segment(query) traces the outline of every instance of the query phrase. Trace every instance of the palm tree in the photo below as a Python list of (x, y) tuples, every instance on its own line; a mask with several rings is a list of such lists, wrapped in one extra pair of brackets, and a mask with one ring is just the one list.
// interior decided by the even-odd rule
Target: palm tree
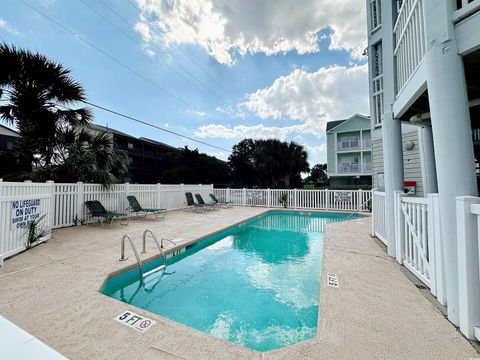
[(54, 162), (54, 150), (59, 141), (60, 132), (73, 127), (88, 125), (92, 119), (92, 114), (88, 108), (71, 109), (75, 103), (87, 100), (83, 86), (71, 77), (70, 70), (38, 53), (22, 50), (4, 43), (0, 47), (0, 119), (9, 125), (15, 126), (20, 133), (21, 137), (17, 144), (16, 152), (24, 171), (31, 171), (33, 165), (50, 167)]
[(59, 135), (59, 143), (53, 150), (54, 154), (55, 164), (47, 166), (37, 167), (30, 174), (30, 178), (35, 181), (53, 180), (57, 182), (74, 182), (81, 181), (87, 183), (99, 183), (103, 185), (107, 188), (112, 184), (120, 183), (124, 182), (129, 166), (129, 159), (126, 153), (118, 149), (113, 142), (112, 135), (108, 133), (84, 129), (72, 129), (63, 131)]

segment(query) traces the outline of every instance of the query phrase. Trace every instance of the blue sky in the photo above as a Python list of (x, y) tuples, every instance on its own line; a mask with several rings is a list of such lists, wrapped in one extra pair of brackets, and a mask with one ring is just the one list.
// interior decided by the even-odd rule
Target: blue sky
[[(340, 2), (323, 0), (305, 0), (300, 3), (293, 0), (100, 0), (22, 0), (54, 20), (49, 20), (18, 0), (3, 0), (0, 16), (0, 40), (20, 47), (39, 52), (71, 69), (74, 77), (84, 85), (90, 101), (228, 150), (244, 137), (267, 138), (272, 137), (299, 142), (307, 148), (310, 165), (326, 161), (324, 128), (326, 121), (345, 118), (355, 113), (368, 114), (368, 90), (366, 58), (361, 55), (366, 43), (365, 6), (363, 0), (344, 0)], [(144, 136), (176, 146), (188, 145), (223, 159), (228, 158), (228, 152), (192, 142), (94, 109), (96, 123), (109, 126), (136, 136)], [(68, 28), (69, 32), (56, 25), (55, 21)]]

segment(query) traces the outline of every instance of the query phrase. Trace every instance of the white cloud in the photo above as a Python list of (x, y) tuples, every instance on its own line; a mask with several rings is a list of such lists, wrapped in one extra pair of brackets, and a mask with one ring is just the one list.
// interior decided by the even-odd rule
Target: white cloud
[(4, 30), (12, 35), (18, 36), (22, 35), (18, 30), (5, 20), (1, 18), (0, 19), (0, 29)]
[(284, 139), (291, 134), (309, 134), (321, 137), (325, 132), (326, 121), (347, 118), (356, 113), (369, 114), (368, 95), (367, 65), (361, 66), (348, 67), (335, 66), (322, 68), (312, 73), (299, 69), (294, 69), (291, 74), (276, 79), (271, 86), (246, 95), (246, 100), (238, 105), (240, 111), (249, 111), (261, 119), (288, 119), (297, 121), (299, 125), (293, 125), (281, 127), (268, 127), (262, 124), (250, 126), (242, 125), (231, 127), (220, 124), (210, 124), (202, 126), (195, 131), (196, 136), (204, 138), (211, 137), (232, 139), (249, 137), (260, 138), (274, 137)]
[(359, 57), (366, 45), (365, 1), (353, 0), (332, 1), (328, 0), (303, 0), (299, 3), (291, 0), (137, 0), (142, 13), (134, 28), (142, 35), (145, 42), (160, 41), (167, 46), (174, 44), (194, 44), (202, 47), (219, 62), (230, 65), (234, 63), (234, 54), (263, 53), (270, 55), (292, 51), (302, 54), (320, 51), (318, 43), (320, 30), (330, 28), (332, 32), (330, 49), (350, 51), (353, 57)]

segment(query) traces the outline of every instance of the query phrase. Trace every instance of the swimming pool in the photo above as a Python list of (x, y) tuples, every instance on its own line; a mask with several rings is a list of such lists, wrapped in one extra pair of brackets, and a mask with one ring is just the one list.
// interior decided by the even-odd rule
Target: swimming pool
[[(315, 337), (317, 330), (321, 267), (323, 250), (323, 231), (325, 224), (345, 220), (349, 214), (310, 212), (270, 211), (208, 237), (188, 246), (167, 260), (168, 267), (164, 273), (159, 272), (148, 277), (142, 285), (138, 269), (132, 269), (107, 280), (101, 290), (103, 294), (202, 331), (216, 337), (259, 351), (267, 351)], [(161, 264), (162, 260), (158, 259), (144, 266), (147, 271)]]

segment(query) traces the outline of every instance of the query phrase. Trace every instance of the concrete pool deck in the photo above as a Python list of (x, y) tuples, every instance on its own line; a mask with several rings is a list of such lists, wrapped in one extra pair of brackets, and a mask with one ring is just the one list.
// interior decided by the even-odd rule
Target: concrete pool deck
[[(159, 236), (188, 242), (266, 211), (260, 208), (238, 208), (205, 213), (169, 212), (165, 220), (134, 219), (127, 228), (117, 224), (104, 229), (97, 225), (66, 228), (54, 231), (53, 238), (48, 242), (6, 261), (0, 272), (0, 314), (64, 355), (72, 359), (317, 359), (389, 359), (467, 359), (480, 357), (477, 352), (403, 274), (398, 264), (386, 254), (370, 236), (370, 217), (328, 225), (325, 238), (318, 337), (264, 354), (215, 338), (196, 330), (105, 296), (97, 292), (108, 275), (136, 262), (127, 244), (126, 251), (130, 259), (119, 263), (120, 237), (127, 232), (134, 237), (139, 251), (143, 231), (149, 227)], [(158, 321), (148, 332), (142, 334), (118, 323), (113, 318), (127, 309)], [(326, 272), (338, 273), (340, 288), (326, 287)], [(149, 240), (147, 254), (141, 254), (143, 260), (155, 254), (154, 244)]]

